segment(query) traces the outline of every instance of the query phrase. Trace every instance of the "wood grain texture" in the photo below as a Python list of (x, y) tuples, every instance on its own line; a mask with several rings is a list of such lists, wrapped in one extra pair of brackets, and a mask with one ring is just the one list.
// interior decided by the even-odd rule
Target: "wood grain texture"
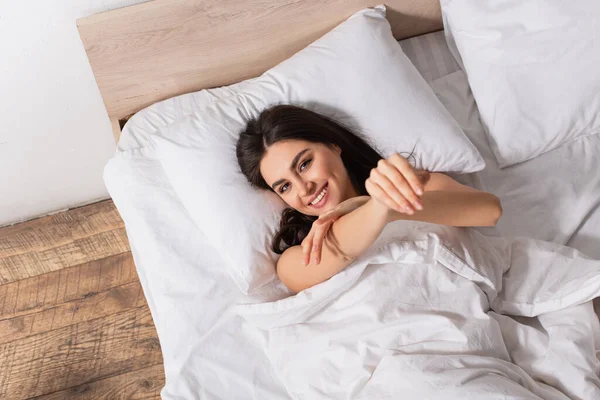
[(103, 318), (99, 318), (5, 343), (0, 344), (0, 398), (17, 399), (37, 396), (52, 393), (119, 374), (162, 363), (162, 356), (156, 331), (148, 308), (143, 306)]
[(123, 223), (111, 200), (89, 205), (39, 219), (0, 229), (0, 321), (0, 398), (13, 400), (44, 396), (55, 399), (84, 398), (118, 399), (123, 398), (157, 399), (165, 381), (159, 340), (141, 286), (124, 231)]
[(139, 281), (127, 284), (91, 295), (79, 300), (65, 302), (38, 312), (0, 320), (0, 344), (28, 337), (37, 334), (61, 328), (82, 322), (111, 315), (118, 312), (147, 305)]
[(130, 249), (123, 223), (112, 201), (109, 200), (71, 210), (67, 213), (57, 214), (0, 229), (0, 285), (35, 276), (129, 251)]
[(57, 392), (51, 394), (35, 397), (35, 400), (112, 400), (121, 399), (156, 400), (160, 400), (160, 392), (165, 383), (164, 367), (161, 363), (150, 367), (141, 369), (116, 376), (81, 385)]
[[(302, 49), (340, 23), (354, 12), (381, 3), (372, 0), (156, 0), (76, 20), (80, 35), (110, 118), (114, 121), (133, 113), (157, 101), (177, 95), (202, 89), (230, 84), (257, 76)], [(386, 4), (394, 35), (399, 39), (442, 29), (439, 0), (389, 0)]]
[(0, 229), (0, 258), (16, 255), (30, 251), (50, 248), (82, 238), (123, 227), (123, 222), (111, 199), (72, 209), (67, 212), (63, 212), (6, 227)]
[[(0, 323), (4, 320), (41, 312), (65, 303), (86, 299), (116, 287), (133, 283), (139, 282), (131, 253), (127, 252), (91, 262), (41, 275), (35, 277), (6, 284), (0, 286)], [(0, 341), (2, 336), (0, 332)]]

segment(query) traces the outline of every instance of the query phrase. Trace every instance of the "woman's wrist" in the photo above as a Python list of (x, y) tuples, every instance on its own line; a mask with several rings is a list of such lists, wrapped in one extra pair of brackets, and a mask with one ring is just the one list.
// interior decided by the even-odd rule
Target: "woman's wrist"
[(377, 221), (380, 221), (386, 224), (392, 221), (393, 214), (393, 210), (392, 210), (385, 204), (380, 202), (373, 198), (371, 198), (367, 204), (369, 205), (372, 210), (374, 216)]

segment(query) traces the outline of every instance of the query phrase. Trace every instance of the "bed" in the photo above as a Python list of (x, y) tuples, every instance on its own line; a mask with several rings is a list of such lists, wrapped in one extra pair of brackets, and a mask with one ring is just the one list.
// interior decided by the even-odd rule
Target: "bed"
[[(166, 384), (161, 393), (164, 399), (226, 398), (231, 399), (292, 399), (264, 350), (269, 339), (268, 335), (253, 328), (236, 310), (236, 305), (245, 298), (222, 268), (223, 261), (202, 232), (190, 219), (154, 154), (146, 146), (149, 137), (171, 122), (193, 111), (198, 104), (218, 100), (206, 97), (201, 89), (234, 83), (261, 73), (318, 37), (355, 11), (374, 4), (365, 1), (287, 2), (251, 1), (202, 2), (192, 1), (179, 2), (158, 0), (78, 20), (78, 27), (117, 139), (117, 153), (105, 170), (106, 184), (124, 221), (138, 272), (160, 339), (164, 357)], [(482, 171), (454, 176), (457, 180), (501, 197), (504, 213), (496, 228), (478, 229), (487, 236), (521, 236), (572, 246), (593, 259), (600, 259), (600, 176), (597, 172), (597, 159), (600, 154), (600, 135), (587, 136), (512, 167), (499, 168), (491, 151), (465, 74), (446, 45), (438, 1), (421, 2), (399, 0), (388, 2), (389, 18), (395, 36), (405, 53), (484, 158), (487, 167)]]

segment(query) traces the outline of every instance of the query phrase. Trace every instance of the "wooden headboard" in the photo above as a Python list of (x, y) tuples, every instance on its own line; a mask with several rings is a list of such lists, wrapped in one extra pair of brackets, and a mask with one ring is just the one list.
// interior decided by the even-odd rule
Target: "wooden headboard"
[[(363, 0), (156, 0), (79, 19), (77, 27), (111, 121), (116, 141), (121, 133), (119, 121), (155, 102), (181, 94), (234, 83), (259, 75), (308, 45), (360, 9), (377, 5), (381, 1)], [(439, 0), (390, 0), (384, 3), (395, 38), (400, 39), (442, 29), (441, 14)]]

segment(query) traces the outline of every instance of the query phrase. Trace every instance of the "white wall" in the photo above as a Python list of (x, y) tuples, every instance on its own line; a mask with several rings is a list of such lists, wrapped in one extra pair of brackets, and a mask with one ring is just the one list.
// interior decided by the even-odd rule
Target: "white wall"
[(6, 225), (99, 200), (109, 198), (102, 179), (103, 167), (114, 151), (115, 145), (110, 124), (76, 27), (75, 19), (142, 2), (146, 0), (0, 0), (0, 226)]

